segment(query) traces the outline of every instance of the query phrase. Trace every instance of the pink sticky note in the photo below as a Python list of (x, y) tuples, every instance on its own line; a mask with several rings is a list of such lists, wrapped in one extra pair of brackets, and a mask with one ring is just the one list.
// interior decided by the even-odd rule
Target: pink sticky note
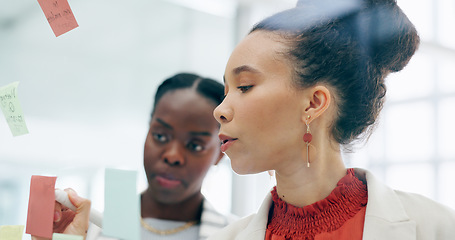
[(78, 27), (78, 23), (77, 23), (72, 11), (67, 0), (38, 0), (39, 4), (45, 15), (47, 20), (49, 23), (54, 33), (57, 37), (77, 27)]
[(26, 233), (33, 235), (50, 239), (52, 238), (53, 230), (53, 220), (55, 200), (55, 187), (56, 177), (52, 177), (40, 176), (33, 175), (31, 179), (30, 188), (30, 192), (28, 212), (26, 228)]

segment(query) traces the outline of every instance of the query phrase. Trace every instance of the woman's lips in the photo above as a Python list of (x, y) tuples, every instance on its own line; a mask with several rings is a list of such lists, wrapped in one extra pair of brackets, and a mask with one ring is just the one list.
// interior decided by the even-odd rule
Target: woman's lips
[(220, 149), (222, 152), (226, 152), (231, 145), (238, 139), (235, 138), (233, 139), (226, 139), (222, 140), (222, 143)]
[(179, 180), (169, 178), (165, 176), (156, 176), (155, 178), (159, 185), (165, 188), (175, 188), (179, 186), (182, 182)]

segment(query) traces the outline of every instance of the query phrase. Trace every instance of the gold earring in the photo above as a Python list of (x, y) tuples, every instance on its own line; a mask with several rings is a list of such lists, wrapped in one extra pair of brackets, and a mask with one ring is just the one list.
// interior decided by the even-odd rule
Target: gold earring
[(307, 157), (307, 165), (308, 169), (310, 167), (309, 154), (309, 147), (310, 143), (312, 140), (312, 135), (310, 131), (309, 122), (309, 118), (310, 120), (311, 116), (308, 116), (307, 119), (307, 121), (305, 121), (306, 127), (307, 125), (307, 130), (303, 137), (303, 141), (306, 143)]

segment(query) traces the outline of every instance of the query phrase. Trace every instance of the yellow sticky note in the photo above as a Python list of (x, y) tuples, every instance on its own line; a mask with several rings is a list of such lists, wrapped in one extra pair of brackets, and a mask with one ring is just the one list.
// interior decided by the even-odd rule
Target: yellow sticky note
[(63, 234), (57, 233), (53, 233), (52, 240), (82, 240), (84, 239), (83, 236), (77, 235)]
[(0, 240), (22, 240), (23, 235), (24, 225), (3, 225), (5, 226), (0, 226)]
[(19, 82), (14, 82), (4, 87), (0, 87), (0, 106), (9, 126), (13, 136), (17, 136), (27, 134), (28, 130), (25, 121), (20, 103), (18, 97), (17, 93), (17, 89)]

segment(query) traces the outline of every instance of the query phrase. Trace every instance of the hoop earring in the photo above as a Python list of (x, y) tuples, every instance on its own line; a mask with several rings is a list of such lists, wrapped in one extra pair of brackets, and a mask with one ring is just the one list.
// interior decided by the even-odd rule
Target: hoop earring
[(303, 141), (306, 143), (307, 157), (306, 155), (307, 165), (308, 169), (310, 167), (309, 152), (309, 147), (310, 143), (312, 140), (312, 135), (310, 131), (309, 122), (308, 122), (311, 116), (309, 116), (308, 115), (307, 120), (305, 123), (307, 127), (307, 130), (303, 137)]

